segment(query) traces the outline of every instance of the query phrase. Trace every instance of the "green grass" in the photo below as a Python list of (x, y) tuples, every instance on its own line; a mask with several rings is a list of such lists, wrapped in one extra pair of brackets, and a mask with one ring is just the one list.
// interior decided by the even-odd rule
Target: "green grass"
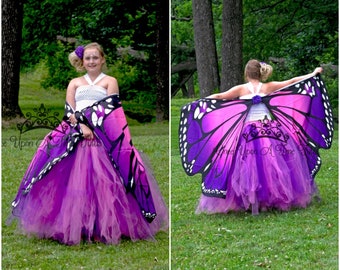
[(171, 257), (172, 269), (256, 269), (267, 268), (280, 270), (285, 269), (321, 269), (325, 270), (338, 269), (338, 131), (336, 131), (332, 149), (320, 152), (323, 164), (316, 178), (322, 202), (313, 202), (308, 208), (284, 212), (273, 211), (254, 216), (247, 212), (209, 215), (203, 214), (198, 215), (194, 213), (201, 192), (200, 188), (201, 178), (199, 174), (192, 177), (187, 176), (182, 168), (179, 153), (177, 136), (180, 107), (191, 100), (173, 99), (171, 103), (171, 216), (172, 223), (171, 230)]
[[(194, 212), (201, 192), (200, 187), (201, 179), (200, 174), (189, 178), (183, 171), (179, 157), (178, 144), (178, 124), (180, 107), (190, 101), (182, 99), (173, 99), (171, 105), (171, 147), (170, 151), (171, 163), (171, 263), (172, 269), (258, 269), (262, 268), (279, 269), (338, 269), (338, 132), (336, 131), (332, 149), (321, 152), (323, 164), (316, 178), (322, 201), (314, 203), (307, 208), (283, 213), (275, 211), (253, 216), (248, 213), (237, 213), (209, 215), (195, 215)], [(77, 246), (65, 246), (52, 241), (25, 237), (15, 232), (15, 225), (5, 226), (5, 221), (10, 212), (10, 204), (16, 193), (20, 181), (36, 149), (37, 145), (48, 131), (40, 129), (23, 134), (24, 145), (20, 150), (15, 140), (18, 136), (18, 131), (13, 124), (8, 128), (2, 130), (2, 269), (169, 269), (169, 234), (162, 232), (156, 235), (156, 242), (140, 241), (133, 243), (124, 239), (120, 245), (84, 244)], [(168, 123), (158, 123), (142, 125), (128, 118), (133, 141), (137, 148), (147, 154), (152, 164), (156, 178), (166, 201), (170, 200), (169, 189)], [(58, 111), (62, 116), (65, 96), (64, 92), (40, 89), (39, 76), (29, 74), (22, 77), (20, 97), (20, 104), (26, 114), (42, 104), (54, 111)]]
[[(121, 245), (89, 244), (81, 244), (77, 246), (66, 246), (53, 241), (26, 237), (16, 232), (16, 223), (6, 227), (5, 222), (11, 211), (10, 206), (24, 173), (28, 166), (40, 140), (47, 134), (48, 130), (38, 129), (22, 134), (22, 148), (18, 148), (18, 138), (19, 132), (13, 123), (2, 129), (2, 269), (138, 269), (168, 269), (169, 261), (169, 233), (161, 232), (157, 234), (155, 242), (143, 241), (132, 242), (128, 240), (122, 240)], [(142, 125), (128, 118), (133, 141), (137, 148), (147, 154), (152, 166), (161, 191), (168, 206), (169, 196), (169, 159), (168, 148), (169, 142), (168, 129), (168, 122)], [(39, 85), (39, 76), (33, 74), (32, 76), (26, 75), (22, 76), (20, 96), (20, 105), (25, 113), (31, 111), (42, 103), (53, 111), (58, 111), (62, 117), (65, 98), (65, 93), (59, 91), (42, 89)]]

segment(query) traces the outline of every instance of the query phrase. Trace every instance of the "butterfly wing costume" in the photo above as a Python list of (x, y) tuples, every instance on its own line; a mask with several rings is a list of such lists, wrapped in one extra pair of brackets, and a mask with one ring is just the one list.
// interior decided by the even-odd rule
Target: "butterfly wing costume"
[[(320, 75), (316, 75), (263, 97), (256, 95), (251, 99), (238, 99), (229, 101), (203, 98), (190, 103), (182, 107), (179, 128), (179, 147), (183, 167), (187, 175), (202, 174), (202, 196), (197, 212), (226, 212), (230, 210), (252, 209), (255, 214), (261, 209), (274, 207), (286, 210), (295, 206), (305, 207), (310, 201), (311, 197), (316, 191), (314, 177), (320, 168), (321, 163), (319, 148), (330, 148), (334, 129), (333, 117), (328, 95)], [(269, 117), (255, 121), (248, 121), (247, 115), (251, 113), (251, 108), (260, 103), (264, 104), (269, 112)]]
[[(66, 101), (64, 119), (56, 129), (52, 131), (44, 138), (23, 178), (16, 197), (13, 202), (13, 215), (19, 217), (21, 226), (25, 232), (47, 238), (53, 238), (67, 244), (78, 244), (82, 239), (89, 240), (94, 237), (106, 243), (118, 243), (122, 235), (129, 237), (133, 240), (153, 237), (156, 231), (167, 223), (167, 212), (164, 202), (153, 177), (138, 151), (133, 145), (125, 116), (118, 95), (111, 95), (77, 112), (76, 113)], [(94, 133), (95, 139), (91, 141), (83, 138), (79, 123), (86, 124)], [(75, 112), (79, 124), (72, 126), (68, 120), (69, 116)], [(33, 208), (39, 208), (35, 214)]]

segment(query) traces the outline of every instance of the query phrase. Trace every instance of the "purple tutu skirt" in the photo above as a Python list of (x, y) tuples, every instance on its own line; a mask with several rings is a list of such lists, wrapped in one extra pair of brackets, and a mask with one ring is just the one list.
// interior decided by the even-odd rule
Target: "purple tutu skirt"
[(202, 194), (195, 213), (226, 213), (232, 211), (250, 211), (255, 215), (261, 211), (265, 211), (273, 209), (287, 211), (293, 208), (305, 208), (312, 200), (313, 196), (317, 194), (317, 188), (313, 178), (310, 174), (307, 162), (307, 157), (303, 152), (297, 141), (295, 134), (289, 134), (289, 139), (285, 141), (267, 136), (259, 136), (258, 138), (251, 140), (246, 136), (251, 130), (251, 121), (245, 127), (239, 140), (238, 147), (234, 157), (234, 162), (228, 180), (228, 188), (226, 194), (226, 198), (209, 197)]
[(131, 194), (126, 192), (118, 172), (114, 169), (106, 152), (98, 140), (80, 142), (75, 151), (53, 167), (51, 171), (41, 180), (37, 182), (26, 196), (22, 196), (13, 214), (13, 218), (18, 218), (18, 226), (21, 232), (27, 235), (32, 235), (42, 238), (53, 239), (65, 244), (72, 245), (78, 244), (83, 241), (90, 242), (94, 241), (110, 244), (118, 244), (122, 238), (126, 237), (134, 241), (142, 239), (153, 240), (155, 235), (159, 230), (168, 230), (168, 210), (154, 178), (149, 172), (150, 187), (154, 201), (157, 215), (153, 222), (149, 223), (145, 220), (135, 199)]

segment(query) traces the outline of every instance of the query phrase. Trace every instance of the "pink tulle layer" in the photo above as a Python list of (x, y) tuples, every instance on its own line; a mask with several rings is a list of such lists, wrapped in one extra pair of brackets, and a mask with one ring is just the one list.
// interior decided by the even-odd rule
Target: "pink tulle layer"
[(148, 223), (144, 218), (136, 201), (132, 195), (126, 192), (118, 173), (113, 167), (105, 150), (95, 139), (94, 141), (83, 141), (78, 147), (75, 152), (64, 159), (53, 168), (45, 178), (35, 184), (27, 196), (22, 196), (19, 206), (14, 214), (19, 220), (19, 228), (23, 233), (43, 238), (50, 238), (69, 245), (79, 244), (83, 241), (98, 241), (110, 244), (118, 244), (123, 236), (134, 241), (142, 239), (153, 240), (155, 235), (159, 230), (168, 230), (168, 210), (154, 178), (149, 172), (150, 185), (157, 215), (153, 223)]
[(313, 196), (317, 194), (317, 188), (313, 178), (310, 174), (305, 156), (292, 136), (286, 143), (276, 139), (266, 137), (253, 140), (248, 142), (242, 137), (239, 142), (240, 147), (235, 156), (235, 162), (228, 180), (228, 187), (225, 199), (201, 195), (196, 211), (196, 213), (226, 213), (232, 211), (250, 211), (255, 215), (262, 211), (273, 209), (285, 211), (295, 208), (305, 208), (311, 201)]

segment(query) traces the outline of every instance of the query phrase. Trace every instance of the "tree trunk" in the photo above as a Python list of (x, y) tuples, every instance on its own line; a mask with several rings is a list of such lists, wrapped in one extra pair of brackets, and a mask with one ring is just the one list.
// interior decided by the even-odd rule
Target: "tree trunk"
[(215, 40), (215, 34), (214, 29), (212, 9), (212, 5), (211, 0), (192, 0), (193, 17), (194, 31), (194, 36), (196, 59), (198, 76), (198, 80), (200, 89), (200, 96), (204, 97), (211, 94), (215, 89), (219, 89), (220, 82), (219, 77), (217, 55)]
[(223, 0), (222, 28), (222, 63), (221, 86), (220, 88), (222, 92), (227, 90), (234, 86), (243, 82), (242, 52), (243, 26), (242, 0)]
[(23, 0), (14, 1), (12, 0), (3, 0), (2, 3), (2, 118), (6, 120), (23, 116), (19, 106), (19, 92), (20, 70), (20, 58), (22, 38), (23, 10)]
[(188, 94), (189, 98), (193, 98), (195, 97), (194, 86), (194, 80), (192, 75), (188, 81)]
[(169, 56), (169, 23), (168, 4), (160, 0), (157, 1), (158, 8), (156, 13), (157, 31), (157, 39), (156, 44), (157, 48), (156, 59), (156, 80), (157, 88), (156, 111), (156, 121), (169, 120)]

